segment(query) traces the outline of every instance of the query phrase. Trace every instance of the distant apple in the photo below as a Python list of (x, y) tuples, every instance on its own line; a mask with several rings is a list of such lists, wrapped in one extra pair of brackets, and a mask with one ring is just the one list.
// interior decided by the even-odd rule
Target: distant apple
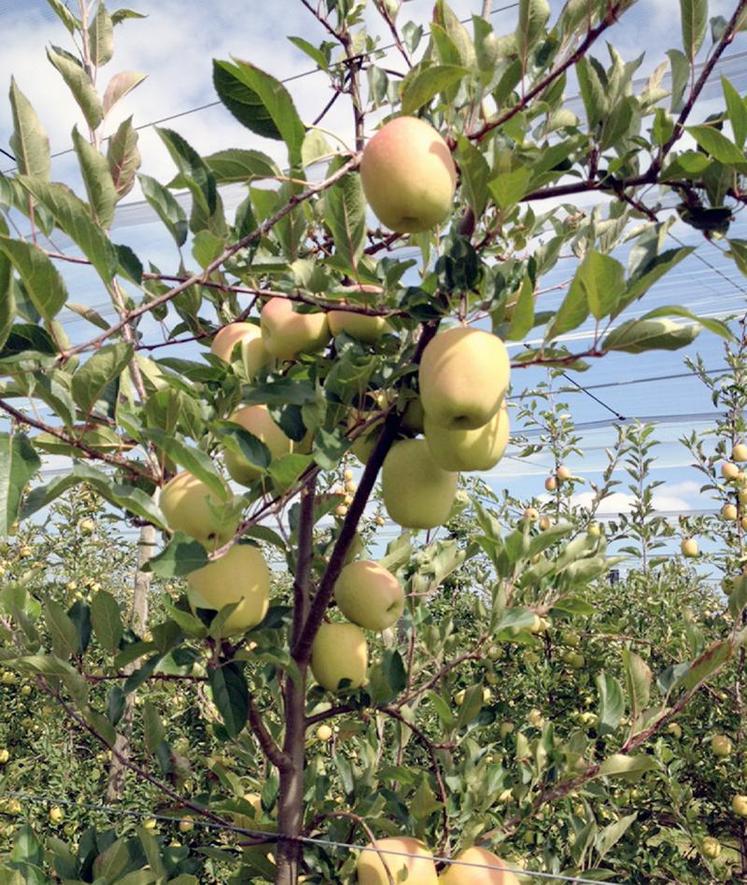
[(739, 467), (734, 463), (726, 461), (721, 464), (721, 476), (728, 481), (732, 481), (738, 478), (740, 471)]
[(709, 859), (717, 859), (721, 853), (721, 845), (717, 839), (709, 836), (704, 838), (702, 844), (702, 852), (705, 857)]
[(449, 147), (437, 131), (425, 121), (411, 116), (400, 116), (384, 124), (365, 146), (360, 165), (361, 180), (365, 196), (377, 218), (387, 227), (396, 232), (411, 233), (429, 230), (444, 220), (451, 209), (456, 185), (456, 171)]
[(314, 677), (321, 686), (330, 691), (337, 691), (342, 680), (349, 680), (349, 688), (357, 688), (363, 685), (367, 678), (368, 656), (367, 642), (363, 633), (358, 626), (348, 623), (325, 623), (321, 625), (312, 645), (311, 668)]
[(351, 337), (368, 344), (374, 344), (389, 328), (386, 317), (366, 314), (348, 310), (334, 310), (327, 313), (329, 327), (332, 335), (336, 337), (344, 332)]
[(734, 813), (743, 818), (747, 817), (747, 795), (739, 794), (732, 798), (731, 806)]
[(727, 503), (722, 506), (721, 514), (724, 520), (729, 521), (736, 521), (738, 518), (738, 511), (736, 505), (729, 503)]
[(743, 443), (737, 443), (734, 447), (732, 453), (732, 460), (739, 462), (747, 462), (747, 444)]
[(318, 727), (316, 732), (316, 736), (318, 740), (324, 742), (329, 741), (332, 737), (333, 733), (332, 729), (329, 725), (323, 724)]
[(561, 464), (558, 467), (556, 471), (556, 478), (559, 483), (561, 483), (571, 479), (572, 473), (570, 469), (566, 466)]
[(326, 315), (320, 312), (302, 313), (294, 310), (292, 301), (281, 297), (275, 297), (266, 302), (261, 312), (260, 321), (262, 336), (265, 348), (273, 357), (283, 360), (295, 359), (300, 353), (312, 353), (322, 349), (329, 341), (330, 333)]
[(549, 492), (554, 492), (557, 488), (557, 480), (555, 476), (550, 476), (545, 479), (544, 488)]
[(389, 571), (378, 563), (368, 560), (358, 560), (343, 567), (334, 589), (334, 597), (343, 615), (355, 624), (372, 631), (381, 632), (394, 624), (402, 615), (405, 600), (403, 588), (397, 578)]
[(684, 556), (690, 558), (697, 557), (699, 553), (698, 542), (692, 538), (686, 538), (681, 541), (681, 551)]
[(728, 736), (721, 734), (712, 735), (711, 742), (711, 748), (713, 753), (718, 757), (725, 758), (731, 755), (733, 747), (732, 741)]

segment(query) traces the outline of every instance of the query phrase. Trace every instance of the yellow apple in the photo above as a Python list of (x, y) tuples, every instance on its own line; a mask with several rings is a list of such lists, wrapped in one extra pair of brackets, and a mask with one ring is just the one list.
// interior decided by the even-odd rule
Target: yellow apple
[(539, 517), (539, 513), (535, 507), (529, 507), (524, 510), (523, 517), (527, 522), (535, 522)]
[(389, 121), (367, 142), (363, 153), (360, 166), (361, 180), (365, 196), (373, 211), (382, 224), (396, 232), (411, 233), (429, 230), (444, 220), (452, 206), (456, 183), (456, 171), (449, 147), (437, 131), (425, 121), (409, 116), (402, 116)]
[(509, 420), (507, 407), (502, 406), (486, 424), (473, 430), (445, 428), (433, 423), (429, 416), (425, 417), (425, 438), (434, 461), (445, 470), (454, 471), (482, 471), (492, 469), (503, 456), (509, 440)]
[(488, 423), (498, 411), (507, 390), (510, 374), (510, 365), (507, 351), (501, 339), (485, 331), (464, 326), (460, 326), (441, 333), (431, 340), (424, 349), (419, 370), (419, 382), (421, 401), (426, 417), (432, 424), (451, 429), (476, 429)]
[(726, 461), (721, 464), (721, 474), (724, 479), (728, 481), (736, 480), (738, 478), (740, 471), (738, 466), (731, 462)]
[(323, 742), (329, 741), (332, 737), (333, 733), (332, 729), (329, 725), (323, 724), (319, 726), (316, 732), (317, 739)]
[(54, 806), (49, 809), (48, 815), (50, 822), (54, 825), (61, 823), (64, 818), (64, 811), (58, 806)]
[(257, 324), (242, 322), (235, 322), (222, 327), (216, 334), (211, 344), (211, 352), (217, 356), (225, 362), (230, 363), (235, 347), (240, 344), (240, 354), (247, 376), (252, 379), (268, 362), (270, 357), (263, 343), (261, 329)]
[[(269, 449), (273, 460), (291, 453), (293, 447), (292, 442), (272, 418), (266, 405), (253, 405), (240, 408), (231, 415), (230, 420), (239, 425), (263, 442)], [(251, 463), (242, 454), (226, 449), (224, 453), (226, 467), (231, 477), (237, 482), (247, 485), (262, 476), (262, 471)]]
[(704, 856), (710, 859), (717, 859), (721, 853), (721, 844), (713, 837), (704, 837), (702, 844), (702, 852)]
[(539, 526), (542, 531), (546, 531), (552, 526), (551, 520), (546, 516), (541, 517), (539, 522)]
[(734, 813), (741, 817), (747, 818), (747, 795), (739, 794), (732, 798), (731, 806)]
[(10, 756), (9, 752), (7, 748), (0, 748), (0, 765), (5, 765), (9, 760)]
[(368, 560), (358, 560), (350, 563), (343, 568), (335, 585), (334, 594), (338, 606), (345, 617), (352, 622), (366, 629), (381, 632), (394, 624), (402, 615), (405, 600), (404, 591), (400, 583), (392, 573), (378, 563)]
[(385, 317), (365, 314), (352, 311), (334, 310), (327, 314), (329, 326), (332, 335), (336, 337), (344, 332), (349, 336), (365, 343), (373, 344), (387, 331), (388, 327)]
[[(502, 869), (507, 863), (495, 854), (483, 848), (473, 846), (457, 855), (453, 860), (462, 861), (465, 865), (454, 864), (447, 867), (438, 879), (442, 885), (518, 885), (518, 879), (510, 870)], [(493, 867), (498, 869), (485, 869), (485, 867)]]
[(545, 488), (548, 492), (552, 492), (556, 490), (557, 486), (557, 480), (555, 476), (550, 476), (545, 479)]
[(728, 736), (721, 734), (712, 735), (711, 742), (711, 750), (717, 757), (725, 758), (731, 755), (733, 746), (731, 740)]
[(356, 867), (358, 885), (388, 885), (387, 869), (395, 883), (407, 881), (407, 885), (438, 885), (438, 877), (432, 854), (421, 841), (408, 837), (391, 837), (377, 840), (360, 852)]
[(739, 462), (747, 462), (747, 444), (743, 443), (737, 443), (734, 447), (732, 453), (732, 460)]
[(223, 628), (224, 636), (241, 633), (261, 622), (265, 616), (269, 603), (270, 572), (261, 549), (248, 544), (234, 544), (227, 553), (202, 568), (192, 572), (187, 577), (190, 602), (194, 608), (212, 609), (219, 611), (227, 605), (238, 603), (237, 607), (229, 616)]
[(401, 426), (403, 430), (414, 435), (420, 434), (424, 432), (424, 412), (420, 398), (409, 400), (402, 417)]
[(673, 722), (668, 724), (667, 731), (676, 739), (681, 738), (682, 734), (682, 729), (679, 723)]
[(300, 353), (313, 353), (323, 348), (329, 341), (330, 333), (326, 315), (322, 313), (301, 313), (294, 310), (293, 304), (289, 299), (278, 297), (269, 299), (262, 309), (260, 317), (261, 332), (264, 345), (269, 354), (278, 359), (285, 360), (295, 359)]
[(205, 545), (215, 547), (227, 542), (235, 533), (239, 520), (238, 516), (228, 513), (228, 506), (232, 501), (232, 496), (227, 488), (223, 498), (218, 497), (200, 480), (191, 473), (185, 471), (179, 473), (164, 486), (160, 493), (159, 504), (168, 525), (172, 531), (181, 531), (191, 536)]
[(569, 480), (572, 476), (570, 469), (566, 466), (561, 464), (556, 471), (556, 478), (558, 482), (563, 482)]
[(396, 441), (385, 458), (382, 471), (382, 495), (385, 507), (390, 518), (404, 528), (427, 529), (442, 525), (448, 518), (456, 495), (458, 474), (443, 470), (432, 458), (426, 441), (421, 439)]
[(320, 685), (330, 691), (337, 691), (341, 680), (349, 680), (348, 688), (357, 688), (363, 685), (367, 678), (368, 655), (367, 643), (364, 634), (358, 626), (348, 623), (324, 623), (321, 626), (312, 644), (311, 669), (315, 678)]
[(734, 504), (727, 503), (722, 507), (721, 514), (723, 519), (727, 521), (736, 521), (738, 517), (738, 513), (737, 508)]
[(686, 538), (681, 541), (681, 551), (683, 556), (690, 558), (697, 557), (699, 552), (698, 544), (696, 540), (692, 538)]

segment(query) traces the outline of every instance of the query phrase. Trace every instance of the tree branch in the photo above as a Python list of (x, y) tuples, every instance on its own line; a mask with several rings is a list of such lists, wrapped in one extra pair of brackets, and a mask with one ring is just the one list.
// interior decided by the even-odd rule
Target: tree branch
[(276, 768), (281, 769), (287, 768), (289, 761), (287, 754), (283, 752), (272, 737), (267, 729), (261, 714), (255, 704), (253, 698), (250, 697), (249, 701), (248, 720), (251, 728), (263, 752), (268, 759)]

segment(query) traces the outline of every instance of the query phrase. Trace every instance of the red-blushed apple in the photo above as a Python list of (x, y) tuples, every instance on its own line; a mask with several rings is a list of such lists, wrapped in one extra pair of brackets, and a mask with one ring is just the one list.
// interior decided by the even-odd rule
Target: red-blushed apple
[(311, 669), (315, 679), (321, 686), (330, 691), (338, 691), (341, 680), (349, 680), (348, 688), (357, 688), (363, 685), (367, 678), (368, 656), (367, 640), (359, 627), (350, 623), (325, 623), (321, 625), (312, 645)]
[(375, 215), (388, 228), (399, 233), (414, 233), (428, 230), (445, 220), (452, 206), (456, 185), (456, 169), (448, 146), (439, 133), (429, 124), (423, 120), (409, 116), (401, 116), (383, 125), (365, 146), (360, 165), (361, 179), (365, 196)]
[(507, 350), (502, 340), (489, 332), (464, 326), (459, 326), (440, 333), (428, 343), (424, 350), (419, 369), (420, 398), (426, 418), (432, 426), (441, 426), (448, 429), (475, 429), (483, 426), (493, 418), (503, 402), (510, 378), (510, 366)]
[(483, 426), (471, 430), (446, 428), (433, 423), (428, 415), (425, 416), (425, 438), (434, 461), (442, 468), (449, 471), (483, 471), (492, 469), (502, 457), (508, 444), (510, 430), (508, 412), (506, 406), (501, 406), (494, 416)]
[(293, 303), (288, 299), (276, 297), (267, 301), (261, 311), (260, 322), (263, 342), (266, 349), (273, 357), (283, 360), (295, 359), (300, 353), (313, 353), (322, 349), (330, 340), (330, 332), (326, 314), (318, 312), (308, 312), (304, 313), (294, 310)]
[(240, 518), (229, 511), (233, 496), (227, 488), (223, 497), (219, 497), (203, 482), (186, 470), (175, 475), (161, 490), (159, 504), (168, 525), (172, 531), (181, 531), (191, 536), (207, 547), (214, 548), (227, 542), (234, 535)]
[(343, 568), (334, 588), (334, 597), (342, 613), (347, 619), (365, 629), (380, 632), (393, 625), (402, 615), (405, 600), (403, 587), (392, 573), (378, 563), (370, 560), (359, 560), (350, 563)]
[(388, 885), (390, 880), (387, 871), (395, 883), (405, 882), (409, 885), (437, 885), (438, 879), (435, 863), (432, 854), (422, 842), (410, 837), (391, 837), (376, 840), (360, 852), (356, 866), (358, 885)]
[(189, 601), (194, 608), (212, 609), (219, 613), (223, 607), (235, 603), (239, 604), (229, 616), (223, 627), (222, 634), (226, 636), (244, 632), (262, 621), (267, 611), (269, 603), (270, 573), (267, 563), (260, 549), (250, 544), (235, 544), (225, 554), (202, 568), (189, 573), (187, 577)]
[(436, 464), (431, 455), (425, 440), (419, 439), (395, 441), (384, 461), (382, 471), (382, 495), (385, 507), (390, 518), (404, 528), (421, 529), (433, 528), (444, 523), (448, 519), (456, 495), (458, 474), (444, 470)]
[[(231, 415), (230, 420), (238, 424), (266, 445), (270, 452), (273, 460), (291, 453), (293, 446), (292, 442), (274, 421), (266, 405), (251, 405), (240, 408)], [(262, 470), (239, 453), (226, 448), (224, 454), (226, 467), (233, 480), (246, 486), (262, 475)]]

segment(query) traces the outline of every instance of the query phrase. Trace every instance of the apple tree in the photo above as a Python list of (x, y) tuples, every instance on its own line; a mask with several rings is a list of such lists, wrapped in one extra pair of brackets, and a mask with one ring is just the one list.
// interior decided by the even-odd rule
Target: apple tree
[[(20, 82), (9, 86), (17, 173), (0, 178), (0, 407), (8, 423), (2, 434), (2, 530), (11, 534), (42, 518), (60, 496), (81, 485), (139, 533), (133, 613), (103, 585), (87, 601), (41, 606), (37, 595), (14, 582), (2, 591), (2, 664), (35, 680), (76, 729), (112, 754), (111, 800), (118, 798), (126, 771), (156, 791), (162, 805), (233, 837), (238, 856), (207, 846), (238, 880), (402, 882), (468, 881), (454, 859), (496, 866), (523, 824), (580, 791), (645, 773), (658, 765), (651, 745), (720, 671), (742, 653), (744, 592), (731, 593), (729, 629), (684, 655), (657, 680), (641, 651), (623, 645), (616, 665), (597, 674), (599, 733), (554, 728), (551, 695), (513, 738), (510, 767), (486, 750), (495, 719), (482, 685), (463, 675), (498, 660), (501, 642), (532, 643), (556, 618), (566, 629), (594, 612), (592, 587), (613, 565), (603, 534), (568, 516), (540, 526), (532, 506), (512, 521), (500, 520), (495, 503), (470, 494), (466, 475), (491, 469), (507, 447), (510, 415), (505, 402), (511, 376), (530, 366), (579, 371), (612, 354), (683, 348), (703, 329), (731, 340), (728, 326), (675, 305), (639, 312), (647, 291), (693, 249), (665, 247), (666, 233), (677, 216), (707, 237), (727, 237), (733, 210), (743, 202), (745, 102), (725, 79), (722, 112), (698, 123), (699, 96), (744, 23), (746, 0), (709, 22), (706, 0), (682, 0), (682, 41), (642, 86), (633, 78), (638, 66), (604, 43), (632, 0), (571, 0), (554, 16), (546, 0), (520, 0), (514, 32), (495, 34), (486, 7), (466, 24), (438, 0), (427, 33), (389, 0), (301, 2), (326, 33), (321, 43), (292, 39), (329, 78), (332, 104), (350, 106), (350, 127), (330, 144), (323, 117), (305, 123), (283, 83), (248, 60), (214, 60), (214, 87), (223, 105), (256, 139), (271, 139), (286, 152), (283, 164), (255, 146), (203, 156), (172, 128), (157, 129), (177, 173), (166, 185), (143, 173), (132, 119), (107, 132), (107, 115), (143, 78), (127, 70), (107, 76), (117, 27), (138, 14), (81, 0), (76, 11), (50, 0), (70, 39), (47, 54), (80, 108), (72, 139), (82, 187), (52, 180), (49, 139)], [(167, 740), (165, 699), (137, 710), (137, 694), (167, 673), (193, 687), (217, 712), (211, 731), (240, 760), (255, 789), (247, 799), (224, 767), (209, 783), (185, 787), (184, 758)], [(59, 876), (85, 881), (106, 865), (111, 882), (157, 867), (156, 880), (191, 881), (194, 870), (143, 831), (139, 841), (113, 835), (80, 846), (77, 858), (56, 841), (50, 850)], [(116, 207), (137, 185), (176, 247), (174, 266), (165, 272), (116, 240)], [(534, 868), (606, 876), (605, 856), (632, 817), (601, 830), (578, 815), (563, 847), (533, 857)], [(73, 262), (117, 312), (114, 323), (73, 301), (65, 277)], [(481, 582), (459, 602), (474, 634), (465, 644), (438, 588), (471, 570)], [(539, 298), (543, 276), (568, 255), (578, 261), (560, 308), (546, 311)], [(356, 750), (335, 755), (332, 770), (308, 747), (310, 734), (327, 741), (336, 728), (355, 735)], [(28, 838), (11, 859), (18, 875), (35, 876), (45, 860)], [(400, 73), (367, 26), (367, 14), (379, 16), (394, 42)], [(46, 483), (37, 479), (50, 452), (70, 458), (68, 471)], [(91, 324), (91, 333), (72, 341), (61, 317), (67, 307)], [(245, 185), (245, 199), (227, 216), (221, 191), (229, 183)], [(462, 545), (447, 526), (469, 511), (474, 537)], [(568, 334), (593, 318), (591, 344), (575, 350)], [(382, 521), (403, 530), (384, 552), (375, 535)], [(599, 205), (585, 212), (573, 198), (598, 193)], [(155, 579), (180, 582), (176, 599), (164, 594)], [(744, 244), (731, 239), (730, 253), (742, 271)], [(358, 854), (336, 848), (362, 841), (374, 844)], [(555, 486), (574, 481), (557, 463)], [(612, 254), (633, 242), (626, 266)], [(507, 809), (498, 800), (509, 788), (517, 806)], [(578, 88), (584, 117), (568, 106)], [(68, 253), (53, 245), (61, 235), (75, 247)], [(102, 551), (101, 575), (113, 567)]]

